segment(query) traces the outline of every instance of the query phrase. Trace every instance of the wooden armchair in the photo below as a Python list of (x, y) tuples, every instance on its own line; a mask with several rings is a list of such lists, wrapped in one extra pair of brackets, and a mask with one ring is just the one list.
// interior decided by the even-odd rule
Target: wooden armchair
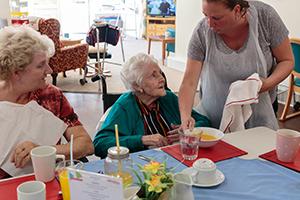
[(55, 55), (49, 59), (49, 66), (53, 69), (52, 78), (52, 82), (55, 86), (57, 81), (57, 76), (59, 72), (64, 72), (68, 70), (80, 68), (85, 68), (87, 63), (88, 53), (88, 44), (77, 44), (69, 46), (65, 46), (59, 39), (60, 33), (60, 22), (56, 19), (51, 18), (49, 19), (39, 19), (39, 31), (43, 34), (47, 35), (51, 39), (53, 40), (55, 47)]
[[(291, 42), (293, 52), (295, 61), (294, 69), (291, 73), (290, 76), (289, 87), (286, 101), (282, 114), (280, 118), (280, 121), (284, 121), (293, 117), (300, 115), (299, 106), (299, 102), (296, 102), (295, 104), (295, 92), (300, 93), (300, 39), (297, 39), (295, 38), (290, 40)], [(294, 96), (294, 112), (288, 114), (289, 111), (292, 98), (293, 94)]]

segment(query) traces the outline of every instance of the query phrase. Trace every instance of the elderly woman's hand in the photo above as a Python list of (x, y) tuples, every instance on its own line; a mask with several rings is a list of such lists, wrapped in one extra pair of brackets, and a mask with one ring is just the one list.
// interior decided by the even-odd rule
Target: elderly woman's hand
[(168, 143), (171, 144), (175, 143), (173, 142), (178, 142), (179, 140), (179, 133), (181, 129), (180, 125), (177, 125), (171, 124), (171, 126), (173, 130), (169, 131), (167, 134)]
[(163, 146), (168, 145), (168, 141), (166, 137), (164, 137), (160, 134), (156, 133), (158, 134), (148, 135), (146, 135), (142, 136), (142, 141), (145, 146), (152, 146), (159, 147)]
[(31, 158), (30, 155), (30, 151), (34, 148), (38, 146), (30, 141), (24, 141), (26, 142), (19, 143), (13, 151), (11, 158), (11, 162), (13, 162), (14, 163), (16, 168), (22, 168), (29, 162)]

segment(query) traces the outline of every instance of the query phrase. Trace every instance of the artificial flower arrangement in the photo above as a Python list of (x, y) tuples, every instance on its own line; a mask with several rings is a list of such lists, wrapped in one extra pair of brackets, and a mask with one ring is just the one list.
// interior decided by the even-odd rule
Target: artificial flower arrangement
[(143, 174), (143, 178), (141, 177), (137, 171), (133, 170), (133, 172), (136, 176), (138, 180), (138, 183), (141, 188), (139, 192), (137, 194), (140, 199), (147, 200), (157, 200), (168, 199), (168, 197), (167, 197), (170, 192), (170, 190), (174, 183), (173, 178), (173, 174), (167, 170), (166, 166), (166, 162), (161, 163), (154, 161), (150, 161), (150, 162), (146, 164), (143, 166), (139, 164), (137, 164), (137, 165), (139, 169), (142, 173)]

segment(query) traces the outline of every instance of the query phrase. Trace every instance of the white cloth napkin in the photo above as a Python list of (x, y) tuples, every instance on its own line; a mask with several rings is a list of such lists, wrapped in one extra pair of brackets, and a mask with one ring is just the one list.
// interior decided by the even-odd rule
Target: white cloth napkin
[(32, 163), (28, 163), (24, 168), (15, 168), (14, 164), (10, 162), (11, 154), (17, 144), (26, 141), (31, 141), (36, 144), (41, 145), (56, 145), (60, 138), (61, 138), (67, 127), (67, 125), (61, 120), (52, 113), (41, 106), (35, 101), (32, 101), (24, 105), (12, 103), (3, 100), (0, 104), (0, 134), (1, 138), (0, 143), (0, 167), (5, 171), (12, 176), (14, 176), (31, 173), (33, 172)]
[(244, 123), (245, 124), (252, 114), (252, 110), (250, 105), (254, 103), (258, 103), (258, 93), (262, 85), (262, 81), (260, 79), (258, 74), (254, 73), (249, 77), (245, 80), (241, 80), (234, 82), (230, 85), (229, 92), (223, 111), (222, 120), (221, 119), (220, 130), (225, 133), (243, 130), (245, 129)]

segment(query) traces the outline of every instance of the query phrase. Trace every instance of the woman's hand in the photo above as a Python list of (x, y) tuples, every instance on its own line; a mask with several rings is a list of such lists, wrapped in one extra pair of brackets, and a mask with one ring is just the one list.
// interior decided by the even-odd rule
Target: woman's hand
[(182, 120), (182, 123), (180, 128), (183, 130), (188, 130), (186, 129), (193, 130), (194, 126), (195, 126), (195, 122), (194, 117), (193, 119), (190, 115), (190, 117), (184, 120)]
[(38, 146), (30, 141), (24, 141), (26, 142), (19, 143), (13, 151), (11, 158), (11, 162), (13, 162), (14, 163), (16, 168), (22, 168), (29, 162), (31, 158), (30, 155), (30, 151), (34, 148)]
[(179, 132), (181, 128), (180, 129), (180, 125), (176, 125), (172, 124), (171, 125), (172, 130), (167, 133), (167, 139), (169, 144), (173, 144), (174, 142), (178, 142), (179, 140)]
[(158, 134), (148, 135), (146, 135), (142, 136), (142, 143), (146, 146), (152, 146), (159, 147), (168, 145), (168, 141), (166, 137), (164, 137), (160, 134), (156, 133)]

